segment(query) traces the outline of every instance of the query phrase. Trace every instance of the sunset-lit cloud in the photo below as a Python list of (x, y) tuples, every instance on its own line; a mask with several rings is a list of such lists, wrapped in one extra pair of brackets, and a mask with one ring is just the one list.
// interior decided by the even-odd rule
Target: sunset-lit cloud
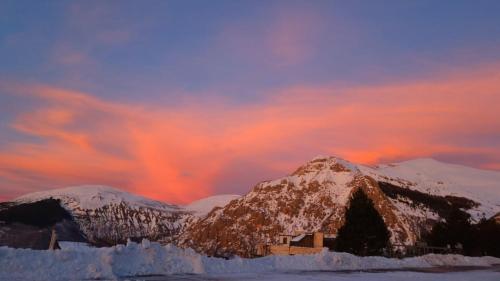
[[(437, 75), (431, 79), (412, 81), (400, 81), (370, 86), (293, 85), (266, 92), (267, 99), (236, 105), (223, 99), (213, 99), (209, 102), (192, 100), (177, 106), (147, 103), (135, 104), (106, 100), (86, 93), (44, 85), (9, 85), (9, 92), (37, 101), (36, 109), (19, 112), (10, 124), (12, 129), (34, 139), (9, 143), (0, 147), (0, 189), (4, 198), (11, 198), (30, 191), (87, 183), (115, 185), (124, 189), (168, 202), (183, 203), (227, 189), (217, 184), (234, 184), (233, 192), (243, 193), (256, 183), (269, 177), (287, 174), (299, 165), (318, 154), (336, 155), (358, 163), (371, 164), (420, 157), (462, 157), (459, 162), (489, 169), (499, 169), (500, 158), (499, 141), (487, 144), (469, 143), (470, 139), (492, 138), (499, 135), (500, 69), (496, 64), (460, 72)], [(476, 159), (468, 162), (467, 154)], [(8, 88), (4, 82), (2, 89)]]

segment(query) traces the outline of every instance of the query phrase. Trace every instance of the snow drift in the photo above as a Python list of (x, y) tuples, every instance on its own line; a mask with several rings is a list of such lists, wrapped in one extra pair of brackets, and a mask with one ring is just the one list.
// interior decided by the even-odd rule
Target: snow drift
[(325, 250), (315, 255), (291, 256), (271, 256), (254, 259), (246, 259), (238, 258), (227, 260), (202, 256), (189, 249), (181, 249), (171, 245), (164, 246), (144, 240), (139, 244), (130, 242), (126, 245), (120, 245), (108, 248), (101, 248), (79, 247), (54, 251), (41, 251), (0, 247), (0, 280), (59, 280), (92, 279), (113, 279), (130, 276), (151, 275), (247, 273), (285, 271), (349, 270), (383, 269), (402, 268), (418, 268), (438, 266), (490, 266), (494, 264), (500, 264), (500, 259), (491, 257), (468, 257), (457, 255), (429, 255), (398, 260), (380, 257), (359, 257), (344, 253), (329, 252)]

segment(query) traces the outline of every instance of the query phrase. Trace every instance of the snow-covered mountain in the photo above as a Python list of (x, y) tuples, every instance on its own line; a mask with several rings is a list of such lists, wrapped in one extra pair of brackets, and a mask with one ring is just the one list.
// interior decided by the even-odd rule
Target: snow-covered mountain
[(440, 196), (451, 196), (467, 198), (480, 204), (474, 206), (467, 211), (471, 214), (473, 219), (477, 220), (483, 217), (489, 218), (500, 211), (500, 172), (476, 169), (464, 166), (440, 162), (434, 159), (424, 158), (397, 163), (377, 166), (372, 168), (359, 165), (360, 169), (366, 174), (372, 177), (378, 181), (387, 182), (413, 190), (429, 194)]
[(275, 241), (279, 233), (286, 233), (319, 231), (335, 234), (344, 222), (344, 215), (351, 194), (360, 188), (369, 196), (391, 232), (391, 243), (396, 244), (412, 244), (438, 220), (444, 218), (454, 205), (472, 215), (475, 220), (500, 214), (500, 172), (488, 171), (439, 162), (431, 159), (419, 159), (398, 163), (371, 167), (354, 164), (336, 157), (317, 157), (300, 167), (291, 174), (282, 178), (257, 184), (249, 193), (243, 196), (233, 195), (218, 195), (199, 200), (185, 206), (178, 206), (148, 199), (113, 188), (101, 186), (79, 186), (34, 193), (22, 196), (5, 205), (6, 209), (13, 204), (29, 203), (51, 198), (60, 200), (61, 206), (69, 212), (89, 241), (95, 244), (112, 244), (124, 241), (128, 238), (144, 238), (165, 242), (171, 242), (213, 255), (237, 254), (248, 257), (259, 243)]
[(361, 188), (373, 201), (375, 207), (382, 216), (391, 233), (391, 243), (396, 244), (412, 244), (439, 219), (444, 217), (451, 209), (455, 205), (470, 213), (476, 218), (483, 215), (488, 216), (499, 212), (500, 173), (485, 171), (423, 159), (376, 167), (357, 165), (336, 157), (317, 157), (299, 168), (290, 175), (276, 180), (259, 183), (247, 195), (232, 201), (224, 208), (214, 210), (206, 217), (191, 224), (181, 236), (181, 245), (188, 246), (212, 255), (223, 254), (235, 254), (248, 256), (258, 243), (267, 242), (276, 242), (279, 233), (286, 233), (320, 231), (335, 234), (344, 221), (344, 213), (351, 194)]
[(18, 197), (14, 201), (23, 203), (39, 201), (39, 200), (48, 198), (61, 199), (70, 209), (73, 207), (77, 207), (82, 209), (93, 210), (102, 208), (107, 205), (118, 205), (122, 203), (126, 203), (131, 206), (151, 209), (155, 209), (163, 211), (178, 211), (179, 207), (178, 206), (157, 201), (129, 193), (119, 189), (107, 186), (95, 185), (84, 185), (80, 186), (76, 186), (31, 193)]
[(184, 225), (184, 220), (191, 215), (178, 206), (164, 203), (128, 193), (111, 187), (86, 185), (38, 192), (19, 197), (13, 202), (24, 203), (34, 202), (48, 198), (59, 199), (63, 208), (69, 211), (89, 241), (96, 244), (113, 244), (125, 241), (129, 238), (140, 238), (144, 237), (154, 240), (164, 239), (169, 240), (179, 233)]
[(183, 231), (184, 227), (209, 213), (214, 207), (223, 207), (231, 200), (240, 197), (236, 195), (217, 195), (196, 201), (186, 206), (179, 206), (150, 199), (129, 193), (122, 190), (106, 186), (92, 185), (83, 185), (32, 193), (17, 198), (10, 204), (32, 203), (51, 198), (60, 200), (61, 206), (69, 212), (82, 231), (90, 242), (99, 245), (106, 245), (124, 242), (129, 238), (147, 238), (151, 240), (159, 240), (163, 242), (173, 242), (177, 236)]
[(201, 218), (205, 216), (213, 209), (218, 207), (219, 208), (226, 206), (230, 202), (235, 199), (242, 197), (239, 195), (233, 195), (227, 194), (229, 195), (218, 195), (212, 196), (195, 201), (185, 206), (184, 205), (184, 210), (188, 211), (197, 217)]

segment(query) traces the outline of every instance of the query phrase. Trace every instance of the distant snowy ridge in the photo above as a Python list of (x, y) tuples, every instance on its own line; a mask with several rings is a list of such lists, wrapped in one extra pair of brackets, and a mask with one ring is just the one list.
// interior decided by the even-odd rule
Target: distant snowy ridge
[(171, 242), (181, 233), (187, 225), (199, 219), (216, 207), (223, 207), (231, 200), (240, 197), (236, 195), (218, 195), (196, 201), (185, 207), (153, 200), (118, 189), (112, 187), (97, 185), (83, 185), (32, 193), (13, 199), (14, 203), (30, 203), (50, 198), (59, 199), (62, 207), (69, 211), (83, 232), (92, 244), (101, 245), (112, 245), (125, 242), (129, 238), (139, 239), (144, 237), (156, 241)]
[(381, 165), (373, 168), (365, 166), (357, 165), (364, 174), (371, 176), (380, 181), (385, 181), (414, 190), (429, 194), (444, 196), (448, 195), (462, 197), (472, 200), (480, 204), (480, 205), (468, 211), (476, 221), (484, 215), (487, 219), (500, 212), (500, 172), (495, 171), (483, 170), (473, 168), (454, 164), (445, 163), (429, 158), (422, 159), (416, 159), (393, 164)]
[(98, 245), (112, 245), (125, 242), (129, 238), (147, 238), (153, 240), (162, 240), (168, 242), (175, 238), (182, 230), (190, 215), (178, 206), (149, 199), (111, 187), (95, 185), (84, 185), (33, 193), (17, 198), (13, 202), (28, 203), (50, 198), (59, 199), (62, 207), (69, 211), (91, 244)]
[(325, 250), (318, 254), (312, 255), (286, 256), (270, 256), (262, 258), (252, 259), (237, 258), (229, 260), (208, 257), (200, 255), (189, 249), (184, 250), (171, 245), (164, 246), (144, 240), (141, 244), (131, 243), (108, 248), (89, 248), (85, 247), (53, 251), (42, 251), (15, 249), (0, 246), (0, 280), (89, 280), (116, 279), (136, 276), (186, 274), (219, 274), (273, 272), (359, 270), (383, 269), (420, 268), (440, 266), (475, 266), (488, 267), (500, 263), (500, 259), (491, 257), (468, 257), (457, 255), (428, 255), (419, 257), (400, 259), (392, 259), (381, 257), (360, 257), (345, 253), (329, 252)]
[(218, 195), (212, 196), (195, 201), (183, 207), (184, 210), (191, 212), (198, 217), (203, 217), (207, 215), (210, 211), (216, 207), (223, 207), (233, 200), (241, 197), (241, 195), (231, 195)]
[(17, 202), (33, 202), (48, 198), (61, 199), (64, 201), (68, 199), (75, 202), (80, 208), (89, 210), (101, 208), (107, 205), (125, 203), (132, 205), (130, 206), (149, 208), (161, 210), (174, 211), (181, 210), (178, 206), (157, 201), (127, 192), (113, 187), (98, 185), (82, 185), (80, 186), (73, 186), (59, 189), (55, 189), (32, 193), (13, 199)]

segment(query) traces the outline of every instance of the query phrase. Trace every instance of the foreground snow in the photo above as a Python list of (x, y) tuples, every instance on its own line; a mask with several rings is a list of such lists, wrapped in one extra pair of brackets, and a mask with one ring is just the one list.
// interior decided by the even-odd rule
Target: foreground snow
[[(179, 280), (190, 281), (210, 280), (239, 281), (253, 281), (257, 280), (276, 281), (329, 281), (333, 280), (340, 281), (415, 281), (482, 281), (496, 281), (500, 280), (500, 273), (493, 270), (475, 270), (473, 271), (450, 272), (442, 273), (429, 273), (409, 271), (369, 272), (301, 272), (277, 273), (238, 274), (223, 275), (202, 277), (194, 276), (180, 276)], [(150, 278), (139, 278), (130, 280), (153, 281), (159, 281), (163, 278), (155, 277)], [(162, 279), (165, 280), (175, 280), (173, 279)]]
[(455, 255), (430, 255), (399, 260), (380, 257), (358, 257), (344, 253), (336, 253), (325, 251), (315, 255), (295, 256), (272, 256), (255, 259), (245, 259), (237, 258), (230, 260), (206, 257), (198, 254), (191, 250), (184, 250), (170, 245), (164, 246), (144, 240), (141, 244), (131, 243), (109, 248), (90, 248), (84, 247), (54, 251), (40, 251), (0, 247), (0, 280), (43, 280), (112, 279), (129, 276), (188, 274), (235, 274), (301, 271), (389, 269), (412, 268), (422, 268), (438, 266), (490, 266), (494, 264), (500, 264), (500, 259), (491, 257), (474, 258)]

